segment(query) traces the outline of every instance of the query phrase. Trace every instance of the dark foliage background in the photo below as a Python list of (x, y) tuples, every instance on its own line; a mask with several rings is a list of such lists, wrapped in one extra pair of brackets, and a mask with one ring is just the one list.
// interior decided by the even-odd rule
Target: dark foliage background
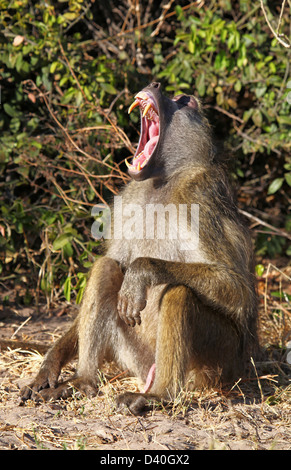
[[(0, 282), (18, 287), (18, 301), (28, 305), (44, 293), (49, 305), (64, 295), (68, 301), (73, 296), (80, 302), (86, 280), (86, 272), (98, 250), (98, 243), (91, 237), (92, 209), (97, 202), (107, 202), (128, 179), (124, 159), (132, 154), (139, 130), (138, 113), (126, 114), (135, 93), (154, 79), (160, 80), (169, 93), (193, 93), (201, 98), (217, 137), (227, 140), (233, 164), (233, 175), (239, 186), (239, 203), (253, 229), (255, 247), (258, 257), (257, 274), (262, 275), (264, 259), (284, 258), (286, 265), (291, 254), (290, 188), (291, 184), (290, 129), (291, 82), (290, 77), (290, 9), (288, 3), (280, 1), (264, 2), (265, 15), (259, 1), (242, 0), (232, 1), (226, 0), (187, 2), (143, 0), (59, 1), (0, 1), (0, 78), (1, 94), (0, 117)], [(275, 37), (266, 20), (266, 15), (275, 33)]]

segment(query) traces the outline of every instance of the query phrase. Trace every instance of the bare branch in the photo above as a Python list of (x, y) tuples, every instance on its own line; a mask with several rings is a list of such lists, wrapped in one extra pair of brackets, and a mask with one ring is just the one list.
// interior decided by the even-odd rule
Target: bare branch
[(290, 48), (291, 46), (289, 39), (288, 42), (284, 41), (283, 42), (282, 36), (286, 37), (283, 35), (278, 33), (278, 32), (282, 18), (283, 11), (285, 4), (285, 0), (283, 0), (279, 21), (277, 29), (277, 32), (275, 32), (267, 16), (267, 14), (263, 4), (263, 0), (260, 0), (261, 8), (265, 17), (267, 23), (272, 33), (279, 43), (283, 45), (286, 48)]
[(291, 234), (290, 234), (283, 230), (277, 228), (255, 216), (246, 211), (242, 210), (239, 210), (240, 213), (250, 219), (256, 222), (256, 223), (271, 229), (276, 235), (284, 237), (290, 240), (291, 240)]

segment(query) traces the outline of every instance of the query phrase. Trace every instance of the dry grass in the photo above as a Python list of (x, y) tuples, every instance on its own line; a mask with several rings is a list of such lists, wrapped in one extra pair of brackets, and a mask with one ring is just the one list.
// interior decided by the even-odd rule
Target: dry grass
[[(101, 378), (101, 386), (97, 397), (90, 400), (76, 392), (70, 399), (38, 405), (31, 401), (22, 407), (18, 406), (19, 388), (24, 380), (35, 375), (42, 361), (40, 354), (19, 349), (3, 351), (0, 356), (0, 449), (37, 449), (145, 449), (172, 450), (177, 449), (290, 449), (291, 445), (291, 365), (287, 361), (286, 345), (291, 339), (291, 308), (284, 293), (290, 294), (290, 268), (280, 269), (269, 265), (265, 277), (259, 280), (260, 312), (260, 335), (264, 350), (263, 356), (253, 364), (253, 375), (250, 379), (240, 380), (229, 390), (214, 390), (190, 393), (181, 392), (171, 407), (157, 406), (143, 417), (134, 417), (124, 410), (116, 409), (115, 396), (125, 390), (138, 391), (138, 381), (121, 374), (111, 363), (105, 366)], [(41, 328), (30, 320), (20, 329), (17, 335), (20, 339), (26, 338), (36, 340)], [(63, 328), (51, 329), (46, 325), (47, 342), (60, 335)], [(74, 367), (74, 363), (65, 369), (64, 378), (72, 374)], [(24, 321), (21, 317), (17, 328), (17, 322), (12, 324), (14, 332)], [(278, 298), (271, 295), (275, 291), (282, 291), (282, 297)], [(9, 326), (2, 323), (2, 332)]]

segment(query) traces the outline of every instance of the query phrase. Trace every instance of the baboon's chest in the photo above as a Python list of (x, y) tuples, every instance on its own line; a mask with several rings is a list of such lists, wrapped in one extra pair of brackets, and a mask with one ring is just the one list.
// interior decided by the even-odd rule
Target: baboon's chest
[(139, 257), (151, 257), (170, 261), (191, 262), (208, 262), (199, 242), (199, 204), (191, 204), (173, 203), (174, 197), (170, 188), (157, 191), (153, 187), (149, 187), (149, 181), (137, 184), (129, 185), (119, 198), (114, 198), (112, 232), (112, 236), (107, 255), (117, 260), (125, 267)]

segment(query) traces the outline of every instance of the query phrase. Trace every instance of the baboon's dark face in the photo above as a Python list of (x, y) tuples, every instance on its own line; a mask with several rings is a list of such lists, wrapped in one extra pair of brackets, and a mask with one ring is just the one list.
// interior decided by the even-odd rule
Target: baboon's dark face
[(129, 114), (137, 105), (140, 109), (141, 119), (141, 130), (140, 137), (136, 152), (130, 164), (126, 162), (129, 169), (129, 173), (132, 178), (140, 181), (152, 177), (160, 176), (167, 174), (166, 170), (171, 159), (171, 165), (178, 165), (182, 163), (184, 158), (185, 139), (189, 142), (186, 144), (194, 149), (195, 141), (195, 127), (197, 130), (205, 125), (204, 119), (200, 113), (200, 104), (198, 100), (192, 96), (184, 95), (175, 96), (172, 100), (162, 94), (160, 84), (155, 81), (141, 91), (135, 96), (135, 100), (129, 108)]

